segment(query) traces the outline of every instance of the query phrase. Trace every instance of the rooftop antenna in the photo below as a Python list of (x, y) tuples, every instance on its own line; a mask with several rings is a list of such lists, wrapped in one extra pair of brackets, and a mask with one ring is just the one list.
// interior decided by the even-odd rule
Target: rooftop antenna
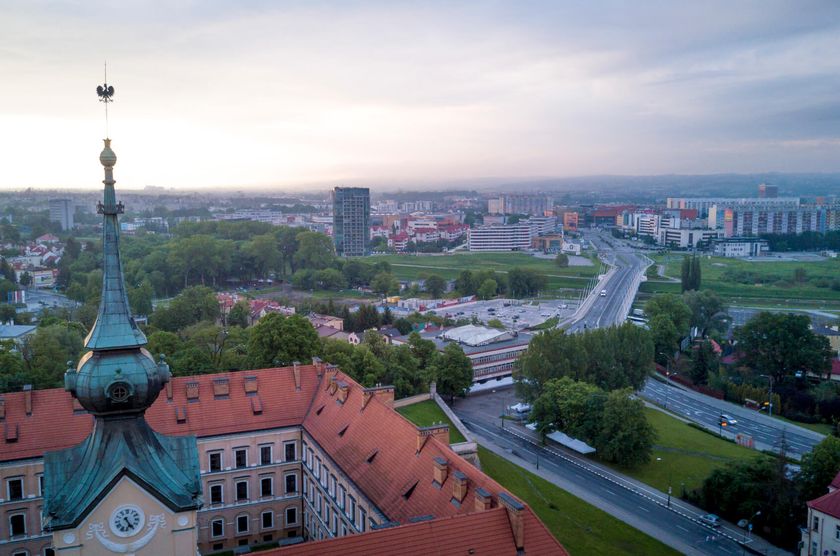
[(97, 86), (96, 92), (99, 98), (99, 101), (105, 103), (105, 120), (106, 138), (109, 138), (108, 123), (108, 103), (113, 102), (114, 87), (107, 84), (107, 60), (105, 63), (105, 81), (103, 85)]

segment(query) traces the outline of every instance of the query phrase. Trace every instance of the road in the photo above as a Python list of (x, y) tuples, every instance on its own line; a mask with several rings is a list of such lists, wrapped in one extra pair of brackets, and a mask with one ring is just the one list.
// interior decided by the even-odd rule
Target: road
[[(735, 541), (744, 539), (744, 532), (729, 523), (715, 529), (705, 525), (697, 519), (703, 512), (676, 498), (671, 498), (670, 505), (666, 494), (618, 474), (561, 448), (543, 447), (532, 441), (527, 430), (509, 423), (504, 430), (500, 428), (499, 413), (516, 398), (511, 387), (470, 396), (457, 402), (453, 409), (458, 416), (483, 444), (491, 443), (496, 447), (496, 451), (532, 463), (539, 462), (539, 468), (551, 482), (686, 554), (734, 555), (742, 553), (743, 548)], [(771, 554), (778, 553), (770, 546), (762, 543), (761, 548), (769, 548)], [(751, 544), (758, 548), (759, 539), (752, 539)]]
[[(783, 435), (786, 442), (788, 455), (798, 459), (810, 450), (825, 437), (818, 433), (779, 421), (732, 403), (717, 399), (660, 382), (654, 379), (648, 379), (639, 394), (644, 398), (715, 432), (723, 432), (726, 437), (733, 438), (738, 433), (753, 436), (757, 449), (778, 451)], [(727, 426), (724, 432), (719, 425), (720, 414), (727, 414), (737, 420), (736, 424)]]
[[(619, 325), (625, 321), (630, 306), (636, 295), (639, 281), (650, 261), (618, 240), (606, 239), (602, 235), (586, 236), (601, 252), (604, 260), (616, 268), (605, 284), (599, 285), (591, 295), (595, 296), (590, 305), (583, 315), (578, 315), (567, 328), (568, 332), (578, 332), (586, 329)], [(602, 297), (598, 288), (606, 291), (606, 295)], [(607, 242), (613, 243), (611, 248)]]

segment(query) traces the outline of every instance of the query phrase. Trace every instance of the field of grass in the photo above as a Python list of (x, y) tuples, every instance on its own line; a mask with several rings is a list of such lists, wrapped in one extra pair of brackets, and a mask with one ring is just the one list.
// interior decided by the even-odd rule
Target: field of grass
[(450, 442), (453, 443), (465, 442), (466, 438), (462, 435), (434, 400), (427, 400), (422, 402), (398, 408), (397, 411), (409, 420), (419, 426), (429, 426), (441, 422), (449, 424)]
[[(821, 261), (753, 261), (715, 257), (702, 257), (702, 288), (714, 290), (731, 303), (740, 305), (785, 306), (801, 306), (803, 302), (810, 301), (813, 307), (840, 308), (840, 291), (835, 291), (831, 286), (840, 275), (840, 258)], [(671, 254), (655, 256), (656, 261), (665, 265), (665, 275), (675, 278), (680, 278), (682, 255)], [(681, 284), (672, 282), (649, 281), (642, 284), (641, 291), (645, 293), (679, 293)], [(803, 269), (805, 273), (798, 282), (794, 276), (797, 269)]]
[(391, 265), (394, 275), (400, 280), (413, 280), (422, 279), (432, 274), (436, 274), (448, 279), (455, 279), (462, 270), (493, 270), (500, 273), (505, 273), (515, 268), (529, 269), (545, 274), (548, 278), (548, 289), (554, 291), (561, 289), (582, 289), (590, 278), (600, 272), (600, 262), (596, 260), (592, 266), (571, 266), (564, 268), (558, 268), (552, 259), (540, 259), (524, 253), (510, 252), (512, 253), (461, 253), (446, 255), (379, 255), (366, 258), (366, 262), (388, 261)]
[(673, 495), (679, 497), (685, 487), (686, 492), (700, 487), (704, 479), (715, 469), (724, 467), (734, 461), (757, 457), (760, 452), (742, 447), (695, 428), (658, 410), (646, 408), (646, 413), (648, 420), (657, 432), (652, 460), (648, 463), (633, 469), (615, 468), (621, 472), (665, 492), (671, 484)]
[(543, 479), (479, 446), (479, 455), (483, 471), (529, 505), (566, 549), (575, 556), (611, 554), (644, 555), (674, 555), (679, 553), (655, 539), (600, 510)]

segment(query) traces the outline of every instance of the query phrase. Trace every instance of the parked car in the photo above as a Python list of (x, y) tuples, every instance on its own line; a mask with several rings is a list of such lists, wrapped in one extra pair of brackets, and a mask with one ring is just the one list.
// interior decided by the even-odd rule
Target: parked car
[(699, 519), (704, 523), (713, 527), (718, 527), (722, 524), (718, 515), (709, 513), (711, 514), (702, 515)]

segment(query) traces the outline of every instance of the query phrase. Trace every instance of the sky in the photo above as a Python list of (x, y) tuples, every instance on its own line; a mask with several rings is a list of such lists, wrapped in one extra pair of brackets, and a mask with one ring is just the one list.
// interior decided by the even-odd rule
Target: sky
[(365, 184), (375, 187), (443, 184), (466, 180), (619, 174), (626, 175), (840, 171), (840, 1), (559, 1), (440, 2), (358, 1), (217, 1), (123, 2), (2, 0), (0, 24), (0, 190), (27, 187), (101, 188), (102, 170), (97, 159), (105, 132), (104, 111), (95, 94), (108, 61), (108, 81), (116, 90), (108, 131), (119, 160), (114, 172), (119, 186), (270, 188), (303, 189), (320, 185)]

